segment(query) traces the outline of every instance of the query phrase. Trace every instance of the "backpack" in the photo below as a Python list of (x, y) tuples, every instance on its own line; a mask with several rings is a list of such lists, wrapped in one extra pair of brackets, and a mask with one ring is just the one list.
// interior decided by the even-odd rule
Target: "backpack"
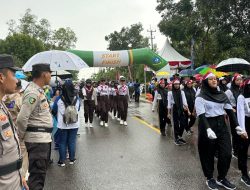
[(76, 95), (75, 98), (73, 100), (72, 104), (70, 104), (70, 105), (65, 102), (63, 96), (62, 99), (63, 103), (64, 101), (65, 107), (66, 107), (65, 112), (63, 116), (63, 121), (66, 125), (76, 123), (78, 122), (78, 112), (75, 105), (76, 105), (77, 99)]

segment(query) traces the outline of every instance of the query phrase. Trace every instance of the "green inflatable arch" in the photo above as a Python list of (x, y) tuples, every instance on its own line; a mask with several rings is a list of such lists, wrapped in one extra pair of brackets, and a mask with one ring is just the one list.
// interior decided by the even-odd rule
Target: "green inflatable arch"
[(124, 50), (116, 51), (90, 51), (72, 50), (68, 50), (68, 51), (77, 55), (91, 67), (118, 67), (131, 65), (136, 64), (144, 64), (146, 65), (155, 71), (157, 71), (167, 65), (167, 61), (157, 54), (150, 49), (148, 48), (141, 48), (139, 49)]

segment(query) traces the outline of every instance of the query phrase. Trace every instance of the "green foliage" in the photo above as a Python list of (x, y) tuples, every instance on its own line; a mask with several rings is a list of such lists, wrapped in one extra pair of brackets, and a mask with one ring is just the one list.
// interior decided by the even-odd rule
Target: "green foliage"
[(28, 59), (37, 53), (45, 50), (44, 43), (43, 45), (42, 41), (38, 40), (35, 38), (28, 35), (22, 34), (16, 34), (18, 33), (11, 35), (7, 36), (5, 40), (2, 40), (1, 44), (0, 42), (0, 53), (12, 54), (17, 62), (18, 66), (22, 67)]
[[(113, 50), (123, 50), (139, 48), (149, 47), (149, 42), (148, 38), (144, 37), (141, 33), (143, 31), (143, 27), (141, 23), (136, 23), (138, 24), (134, 24), (129, 27), (123, 27), (119, 32), (115, 31), (109, 35), (105, 36), (105, 40), (108, 41), (108, 49), (112, 51)], [(124, 67), (108, 68), (102, 69), (96, 74), (95, 74), (91, 77), (98, 81), (100, 78), (104, 78), (112, 80), (116, 79), (117, 74), (125, 76), (128, 80), (135, 80), (136, 78), (142, 81), (143, 81), (143, 65), (133, 65), (128, 67)], [(131, 73), (131, 77), (130, 78), (129, 68)]]
[[(21, 18), (16, 21), (12, 19), (7, 22), (9, 33), (7, 37), (3, 40), (0, 39), (0, 53), (5, 53), (13, 55), (16, 62), (21, 68), (29, 58), (35, 54), (42, 51), (54, 49), (64, 50), (69, 49), (74, 47), (77, 40), (76, 36), (73, 30), (69, 27), (52, 30), (50, 23), (47, 19), (43, 18), (39, 20), (36, 15), (32, 14), (31, 9), (27, 9), (25, 13)], [(72, 73), (75, 81), (77, 78), (78, 72), (73, 71)]]
[(158, 4), (156, 10), (161, 14), (162, 19), (158, 25), (161, 32), (165, 35), (171, 38), (172, 44), (180, 53), (187, 57), (190, 57), (190, 46), (192, 38), (195, 40), (195, 44), (194, 48), (195, 52), (195, 62), (196, 66), (208, 63), (217, 63), (229, 57), (240, 57), (249, 60), (250, 54), (249, 46), (250, 16), (249, 12), (250, 6), (250, 2), (246, 0), (213, 0), (209, 1), (205, 0), (198, 0), (194, 1), (190, 0), (182, 0), (178, 1), (170, 0), (157, 0)]

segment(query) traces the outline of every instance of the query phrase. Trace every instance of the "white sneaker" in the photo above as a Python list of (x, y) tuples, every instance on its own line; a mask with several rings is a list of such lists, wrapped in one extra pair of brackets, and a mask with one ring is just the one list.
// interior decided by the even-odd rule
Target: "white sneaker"
[(108, 127), (108, 123), (105, 123), (105, 127)]
[(88, 123), (85, 123), (85, 127), (88, 128)]
[(127, 122), (125, 121), (124, 120), (124, 125), (127, 126)]
[(104, 124), (103, 120), (102, 122), (101, 120), (100, 125), (103, 126)]
[(89, 123), (89, 127), (92, 128), (93, 128), (93, 127), (92, 123)]
[(119, 118), (117, 118), (117, 121), (121, 121), (121, 119)]
[(120, 125), (123, 125), (124, 123), (124, 121), (122, 120), (120, 120)]

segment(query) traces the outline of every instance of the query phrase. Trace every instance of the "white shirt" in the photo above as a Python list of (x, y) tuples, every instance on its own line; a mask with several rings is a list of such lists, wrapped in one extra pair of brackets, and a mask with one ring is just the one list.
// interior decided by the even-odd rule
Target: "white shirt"
[(101, 97), (102, 96), (108, 96), (109, 94), (109, 87), (106, 85), (99, 85), (97, 88), (97, 90)]
[(110, 95), (115, 96), (117, 96), (117, 89), (115, 89), (114, 87), (110, 89)]
[(118, 91), (119, 95), (123, 95), (124, 96), (129, 94), (129, 90), (127, 85), (118, 85)]
[(58, 106), (57, 119), (58, 120), (57, 127), (61, 129), (70, 129), (79, 128), (80, 126), (80, 122), (79, 111), (80, 103), (79, 99), (77, 100), (76, 105), (75, 105), (78, 112), (78, 122), (76, 123), (66, 125), (63, 121), (63, 116), (65, 112), (65, 107), (64, 102), (60, 99), (59, 101), (58, 99), (57, 106)]
[(229, 100), (233, 107), (236, 107), (236, 101), (234, 96), (231, 90), (229, 89), (227, 90), (226, 90), (225, 94), (226, 94)]
[(156, 89), (153, 102), (152, 107), (153, 112), (154, 111), (157, 104), (157, 100), (161, 100), (162, 99), (161, 94), (160, 95)]
[(195, 97), (196, 97), (200, 94), (201, 90), (201, 88), (198, 88), (196, 92)]
[[(175, 104), (174, 99), (172, 92), (173, 91), (169, 91), (168, 94), (168, 107), (166, 108), (171, 109), (174, 104)], [(181, 90), (181, 93), (183, 105), (184, 106), (188, 107), (187, 101), (186, 98), (184, 91)]]
[(226, 114), (225, 113), (225, 109), (232, 109), (232, 108), (231, 104), (226, 103), (219, 103), (206, 100), (205, 99), (201, 97), (197, 97), (195, 101), (195, 105), (197, 116), (198, 116), (205, 113), (205, 116), (208, 117), (214, 117), (222, 115)]
[(242, 95), (239, 95), (237, 101), (237, 116), (238, 122), (241, 128), (245, 131), (245, 116), (248, 117), (250, 117), (250, 108), (249, 101), (250, 103), (250, 98), (246, 98)]
[[(93, 88), (93, 92), (91, 97), (92, 98), (90, 99), (95, 101), (95, 105), (97, 105), (97, 96), (96, 89), (92, 87)], [(87, 94), (86, 89), (84, 86), (82, 89), (82, 93), (84, 97), (84, 100), (87, 100)]]

